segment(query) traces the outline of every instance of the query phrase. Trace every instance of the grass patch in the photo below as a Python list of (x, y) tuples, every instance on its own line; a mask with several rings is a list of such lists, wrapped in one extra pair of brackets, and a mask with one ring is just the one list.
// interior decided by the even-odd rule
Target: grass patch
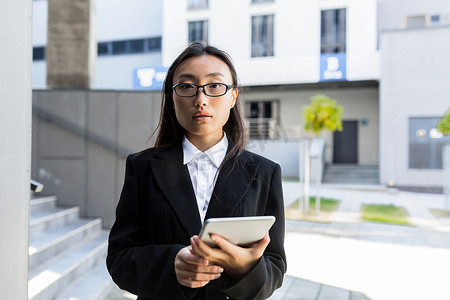
[(440, 218), (450, 218), (450, 212), (449, 210), (435, 209), (430, 209), (430, 213), (435, 217)]
[(412, 225), (409, 220), (409, 214), (405, 208), (396, 206), (391, 204), (389, 205), (367, 204), (362, 206), (362, 219), (364, 220), (377, 222), (398, 224), (405, 225)]
[(316, 213), (315, 207), (316, 197), (309, 197), (309, 210), (308, 214), (304, 214), (299, 208), (300, 202), (299, 198), (286, 209), (286, 218), (293, 220), (302, 220), (318, 222), (322, 222), (326, 223), (331, 222), (331, 216), (332, 212), (336, 211), (339, 205), (340, 201), (335, 199), (325, 198), (320, 198), (320, 211)]
[(299, 182), (299, 178), (291, 177), (284, 177), (283, 176), (282, 181), (287, 182)]

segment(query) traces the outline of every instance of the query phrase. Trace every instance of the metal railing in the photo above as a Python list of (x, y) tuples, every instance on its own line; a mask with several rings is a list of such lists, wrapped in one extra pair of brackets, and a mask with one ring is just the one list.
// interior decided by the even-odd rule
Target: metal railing
[(31, 191), (35, 192), (36, 193), (37, 193), (42, 191), (44, 186), (43, 184), (36, 181), (32, 179), (30, 181), (30, 187)]
[(246, 124), (247, 132), (250, 139), (275, 139), (280, 137), (279, 125), (278, 118), (246, 118)]

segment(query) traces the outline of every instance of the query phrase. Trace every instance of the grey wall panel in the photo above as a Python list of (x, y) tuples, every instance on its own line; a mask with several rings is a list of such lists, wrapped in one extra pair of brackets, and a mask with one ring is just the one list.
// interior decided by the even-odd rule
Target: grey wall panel
[(69, 160), (71, 157), (84, 158), (86, 144), (85, 137), (76, 133), (51, 122), (42, 121), (38, 130), (40, 142), (39, 143), (40, 147), (39, 151), (41, 157), (65, 157)]
[(116, 135), (116, 123), (117, 105), (117, 101), (119, 94), (118, 92), (89, 92), (88, 113), (88, 128), (90, 133), (95, 136), (105, 139), (111, 143), (115, 143)]
[(82, 211), (84, 210), (84, 202), (86, 189), (85, 185), (86, 181), (86, 175), (85, 160), (70, 160), (66, 159), (58, 160), (43, 160), (41, 159), (38, 171), (39, 175), (38, 181), (44, 183), (45, 187), (45, 194), (55, 194), (58, 198), (58, 204), (64, 206), (72, 206), (79, 205)]
[(40, 106), (41, 109), (58, 117), (75, 126), (84, 129), (86, 125), (86, 91), (70, 90), (55, 90), (41, 93)]
[(119, 113), (118, 118), (118, 143), (120, 147), (128, 149), (132, 152), (140, 151), (149, 147), (147, 141), (151, 133), (154, 129), (151, 121), (155, 114), (152, 111), (152, 100), (147, 93), (121, 93), (118, 102)]
[(114, 220), (114, 214), (116, 203), (116, 156), (114, 152), (107, 151), (102, 147), (93, 143), (88, 144), (87, 172), (89, 179), (87, 182), (87, 196), (86, 207), (82, 214), (94, 217), (103, 217), (104, 227), (111, 227)]

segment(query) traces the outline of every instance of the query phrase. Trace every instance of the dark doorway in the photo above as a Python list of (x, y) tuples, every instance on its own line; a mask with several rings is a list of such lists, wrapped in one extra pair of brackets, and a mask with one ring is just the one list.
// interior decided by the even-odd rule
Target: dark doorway
[(335, 131), (333, 135), (333, 163), (338, 164), (358, 164), (358, 154), (357, 150), (358, 140), (358, 121), (343, 121), (343, 132)]

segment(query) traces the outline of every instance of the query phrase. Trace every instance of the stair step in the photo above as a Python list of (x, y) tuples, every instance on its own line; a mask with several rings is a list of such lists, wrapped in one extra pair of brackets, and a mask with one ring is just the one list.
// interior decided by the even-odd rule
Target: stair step
[(31, 215), (39, 214), (40, 213), (56, 207), (56, 196), (42, 196), (44, 197), (39, 197), (31, 199), (30, 203), (30, 207)]
[(326, 165), (323, 178), (323, 182), (328, 183), (339, 183), (362, 184), (379, 184), (379, 166), (371, 166), (349, 165)]
[(80, 211), (79, 207), (61, 208), (54, 207), (48, 209), (39, 211), (31, 215), (30, 222), (30, 238), (34, 238), (46, 232), (59, 228), (77, 220), (79, 217), (79, 213)]
[(104, 264), (104, 260), (106, 256), (107, 241), (108, 233), (102, 230), (97, 236), (66, 251), (48, 262), (31, 271), (29, 277), (28, 291), (30, 300), (47, 300), (54, 299), (61, 290), (68, 286), (79, 278), (94, 266), (100, 263)]
[(104, 299), (105, 296), (108, 295), (114, 286), (114, 284), (107, 270), (105, 263), (98, 263), (97, 265), (74, 283), (67, 288), (60, 294), (55, 297), (56, 300), (95, 300)]
[(74, 245), (101, 231), (102, 227), (102, 220), (100, 219), (80, 219), (60, 228), (46, 232), (36, 237), (30, 238), (29, 257), (29, 268), (34, 269), (39, 265), (52, 258), (59, 253), (65, 251), (68, 247), (68, 245)]

